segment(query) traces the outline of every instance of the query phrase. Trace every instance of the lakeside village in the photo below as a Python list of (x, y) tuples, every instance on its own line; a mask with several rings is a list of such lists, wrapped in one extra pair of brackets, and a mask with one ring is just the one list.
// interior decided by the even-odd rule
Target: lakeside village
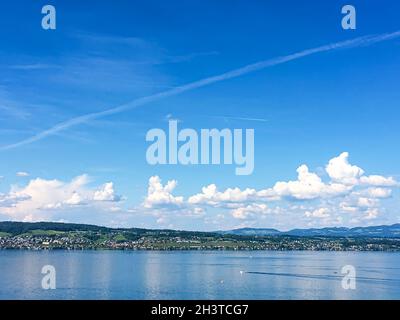
[(283, 250), (342, 251), (400, 251), (400, 238), (380, 238), (316, 237), (271, 236), (242, 236), (213, 233), (206, 233), (171, 231), (149, 231), (143, 234), (127, 230), (105, 231), (70, 231), (66, 232), (49, 230), (33, 230), (20, 234), (11, 234), (4, 232), (0, 232), (0, 249), (53, 250), (57, 249), (72, 250)]

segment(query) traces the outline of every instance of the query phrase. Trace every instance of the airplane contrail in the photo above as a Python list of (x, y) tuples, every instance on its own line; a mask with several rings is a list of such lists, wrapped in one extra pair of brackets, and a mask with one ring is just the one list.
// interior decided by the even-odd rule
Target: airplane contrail
[(38, 133), (28, 138), (18, 142), (0, 147), (0, 151), (11, 149), (35, 142), (54, 134), (80, 124), (102, 117), (118, 113), (144, 105), (156, 101), (209, 85), (218, 82), (234, 78), (253, 72), (311, 55), (338, 49), (351, 48), (371, 45), (376, 43), (393, 39), (400, 36), (400, 31), (376, 35), (370, 35), (339, 42), (333, 43), (287, 55), (261, 61), (217, 75), (209, 77), (167, 90), (151, 95), (136, 99), (130, 102), (120, 105), (116, 107), (97, 112), (91, 113), (73, 118), (60, 123), (48, 129)]

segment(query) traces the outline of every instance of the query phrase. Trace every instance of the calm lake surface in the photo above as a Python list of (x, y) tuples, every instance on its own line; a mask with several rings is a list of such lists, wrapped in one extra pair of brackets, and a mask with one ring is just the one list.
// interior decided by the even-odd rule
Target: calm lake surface
[[(400, 253), (356, 252), (219, 252), (215, 251), (191, 252), (112, 251), (0, 251), (0, 299), (400, 299)], [(357, 271), (356, 290), (343, 290), (341, 268), (346, 265), (353, 265)], [(56, 290), (43, 290), (41, 286), (42, 278), (41, 270), (44, 265), (53, 265), (56, 270)]]

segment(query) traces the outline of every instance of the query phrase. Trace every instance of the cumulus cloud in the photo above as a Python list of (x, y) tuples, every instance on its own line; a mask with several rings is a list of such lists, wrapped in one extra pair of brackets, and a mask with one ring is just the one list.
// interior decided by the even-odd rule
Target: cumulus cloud
[(26, 186), (21, 187), (13, 186), (8, 194), (0, 195), (0, 213), (9, 217), (13, 220), (35, 221), (51, 219), (53, 213), (56, 211), (64, 210), (79, 206), (96, 206), (97, 203), (101, 202), (99, 198), (99, 190), (103, 192), (103, 196), (107, 191), (113, 195), (113, 200), (117, 199), (112, 188), (112, 184), (107, 184), (98, 190), (89, 188), (87, 185), (90, 178), (86, 175), (82, 175), (73, 179), (69, 182), (64, 182), (56, 179), (50, 180), (39, 178), (30, 180)]
[[(353, 216), (352, 221), (357, 222), (361, 219), (366, 219), (368, 220), (377, 218), (380, 213), (381, 199), (386, 199), (389, 195), (391, 190), (388, 190), (376, 188), (368, 188), (370, 189), (362, 190), (359, 192), (353, 192), (348, 196), (340, 203), (338, 207), (339, 211), (347, 213)], [(354, 215), (358, 215), (358, 218), (355, 218)]]
[[(302, 212), (312, 226), (316, 220), (327, 224), (340, 224), (347, 215), (353, 220), (362, 219), (375, 219), (380, 213), (379, 208), (382, 200), (391, 197), (392, 193), (391, 187), (397, 186), (397, 182), (391, 177), (372, 175), (367, 176), (362, 168), (349, 162), (349, 152), (344, 152), (329, 160), (325, 168), (326, 176), (312, 172), (306, 164), (300, 165), (297, 169), (297, 180), (279, 181), (264, 189), (244, 188), (235, 187), (221, 190), (213, 183), (201, 188), (201, 192), (191, 195), (186, 198), (172, 194), (177, 184), (175, 180), (168, 181), (166, 185), (162, 184), (158, 176), (151, 177), (149, 183), (148, 194), (144, 202), (144, 208), (157, 210), (158, 217), (166, 218), (160, 214), (161, 210), (188, 216), (202, 216), (206, 214), (203, 208), (208, 207), (218, 210), (229, 210), (231, 217), (248, 222), (258, 218), (264, 218), (273, 213), (279, 212), (299, 216)], [(273, 205), (274, 201), (287, 206), (283, 209), (279, 206)]]
[(362, 208), (369, 208), (378, 206), (379, 202), (379, 200), (365, 197), (359, 197), (357, 201), (357, 207)]
[[(235, 187), (219, 189), (214, 182), (200, 188), (200, 192), (185, 197), (176, 194), (177, 180), (169, 180), (164, 184), (159, 176), (153, 176), (149, 178), (147, 192), (143, 202), (131, 210), (121, 212), (120, 202), (122, 198), (115, 193), (113, 181), (89, 188), (89, 177), (85, 175), (78, 176), (70, 181), (50, 180), (39, 178), (30, 180), (24, 187), (13, 186), (7, 194), (0, 194), (0, 215), (9, 217), (13, 220), (50, 220), (54, 212), (68, 212), (65, 210), (85, 210), (85, 212), (100, 210), (118, 215), (127, 214), (143, 215), (147, 218), (153, 217), (166, 227), (174, 219), (181, 221), (188, 217), (195, 219), (203, 219), (205, 224), (210, 223), (220, 225), (229, 219), (245, 224), (258, 223), (260, 218), (266, 220), (272, 214), (278, 214), (273, 217), (289, 223), (297, 224), (297, 220), (302, 218), (307, 225), (318, 226), (353, 221), (372, 220), (380, 216), (384, 210), (382, 202), (391, 197), (393, 188), (399, 185), (394, 178), (381, 175), (365, 175), (364, 170), (358, 166), (350, 163), (348, 153), (344, 152), (328, 161), (325, 167), (326, 173), (314, 172), (304, 163), (297, 168), (297, 178), (279, 181), (259, 189), (250, 187), (244, 188)], [(282, 223), (274, 226), (286, 228), (286, 224)]]
[[(391, 197), (392, 192), (391, 188), (398, 185), (394, 178), (375, 175), (366, 176), (363, 169), (349, 162), (349, 152), (344, 152), (330, 160), (325, 168), (328, 179), (324, 179), (316, 173), (312, 172), (305, 163), (297, 168), (297, 180), (277, 181), (272, 187), (259, 190), (252, 188), (241, 189), (237, 187), (219, 190), (216, 184), (210, 184), (202, 188), (201, 192), (188, 197), (187, 205), (207, 206), (217, 208), (229, 209), (233, 218), (246, 220), (256, 216), (264, 216), (272, 211), (265, 202), (302, 201), (305, 205), (296, 211), (304, 212), (306, 217), (337, 224), (343, 222), (343, 217), (339, 214), (344, 213), (355, 215), (359, 214), (362, 219), (377, 217), (379, 213), (380, 200)], [(315, 201), (320, 202), (330, 201), (330, 207), (323, 206), (315, 208)], [(310, 202), (314, 202), (312, 209), (303, 210)]]
[(76, 205), (80, 205), (84, 204), (84, 200), (81, 195), (77, 192), (74, 192), (70, 198), (62, 202), (67, 205), (72, 205), (72, 206)]
[(396, 181), (393, 177), (386, 177), (379, 175), (372, 175), (366, 176), (363, 169), (355, 165), (351, 165), (348, 160), (349, 156), (349, 152), (343, 152), (337, 157), (331, 159), (326, 167), (326, 171), (331, 179), (334, 181), (348, 185), (356, 185), (360, 184), (368, 186), (383, 187), (390, 187), (397, 186), (398, 183)]
[(120, 199), (120, 197), (115, 194), (113, 184), (112, 182), (107, 182), (109, 183), (105, 183), (100, 189), (95, 191), (94, 196), (94, 200), (99, 201), (109, 201), (113, 202), (121, 200)]
[(275, 201), (285, 197), (300, 200), (309, 200), (324, 197), (333, 197), (351, 192), (352, 187), (344, 184), (331, 182), (327, 183), (323, 182), (321, 178), (316, 173), (310, 172), (306, 165), (301, 165), (297, 170), (298, 175), (297, 180), (291, 181), (279, 181), (271, 188), (263, 189), (258, 191), (251, 188), (247, 188), (243, 190), (239, 188), (229, 188), (223, 191), (218, 191), (217, 186), (212, 184), (202, 188), (202, 192), (189, 197), (188, 203), (197, 204), (220, 205), (223, 203), (231, 203), (252, 201), (256, 200), (261, 201)]
[(358, 194), (364, 195), (370, 198), (382, 198), (382, 199), (391, 197), (392, 193), (392, 190), (387, 188), (369, 188), (365, 190), (363, 190)]
[(331, 159), (326, 167), (326, 171), (331, 179), (336, 182), (349, 185), (354, 185), (358, 183), (358, 179), (364, 174), (364, 170), (357, 166), (349, 164), (348, 157), (349, 159), (349, 152), (343, 152), (337, 157)]
[(313, 211), (306, 211), (305, 214), (306, 217), (321, 218), (329, 218), (330, 216), (329, 212), (331, 211), (327, 208), (321, 207), (323, 208), (319, 208)]
[(275, 194), (282, 197), (289, 197), (294, 198), (300, 200), (306, 200), (315, 199), (320, 197), (324, 197), (337, 196), (346, 193), (351, 189), (349, 187), (343, 184), (337, 183), (324, 183), (320, 177), (316, 174), (309, 171), (308, 167), (305, 165), (301, 165), (297, 170), (298, 175), (298, 179), (294, 181), (282, 182), (277, 182), (272, 189)]
[(15, 205), (21, 201), (24, 201), (30, 199), (30, 196), (26, 195), (20, 195), (9, 193), (11, 194), (0, 194), (0, 208), (11, 208), (17, 206)]
[(365, 185), (374, 186), (386, 187), (390, 187), (397, 186), (398, 184), (393, 177), (386, 177), (378, 175), (371, 175), (369, 176), (363, 176), (360, 178), (360, 182)]
[(232, 210), (232, 215), (234, 218), (241, 219), (246, 219), (255, 214), (258, 215), (262, 215), (271, 213), (273, 211), (265, 204), (260, 204), (254, 203), (256, 204), (249, 204), (249, 205)]
[(169, 207), (178, 207), (183, 205), (183, 197), (181, 196), (176, 197), (172, 195), (173, 190), (177, 187), (177, 180), (171, 180), (166, 183), (166, 185), (162, 185), (161, 179), (157, 176), (152, 176), (149, 180), (148, 188), (148, 192), (144, 202), (144, 207), (149, 209), (152, 208), (158, 208), (166, 206)]
[(218, 191), (216, 184), (211, 184), (202, 188), (202, 192), (193, 196), (189, 197), (188, 202), (191, 204), (205, 204), (217, 206), (220, 204), (225, 203), (246, 202), (256, 195), (256, 190), (248, 188), (242, 191), (238, 188), (229, 188), (222, 192)]

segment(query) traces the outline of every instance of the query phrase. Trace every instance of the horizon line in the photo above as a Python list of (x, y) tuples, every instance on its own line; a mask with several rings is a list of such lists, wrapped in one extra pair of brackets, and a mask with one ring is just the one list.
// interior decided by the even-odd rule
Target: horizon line
[(21, 221), (3, 220), (5, 221), (0, 221), (0, 223), (14, 223), (33, 224), (46, 223), (50, 224), (71, 225), (75, 225), (92, 226), (101, 228), (105, 228), (113, 230), (123, 230), (140, 229), (154, 231), (170, 231), (187, 232), (210, 233), (215, 233), (247, 229), (258, 230), (269, 229), (277, 231), (281, 233), (285, 233), (290, 232), (296, 230), (321, 230), (329, 228), (339, 229), (343, 228), (349, 230), (357, 228), (383, 227), (390, 227), (400, 225), (400, 222), (389, 224), (382, 224), (366, 226), (354, 226), (356, 227), (336, 226), (315, 227), (307, 228), (292, 228), (286, 231), (284, 231), (271, 227), (240, 227), (231, 229), (223, 230), (205, 231), (195, 230), (179, 229), (161, 228), (135, 227), (113, 227), (88, 223), (68, 222), (46, 221)]

